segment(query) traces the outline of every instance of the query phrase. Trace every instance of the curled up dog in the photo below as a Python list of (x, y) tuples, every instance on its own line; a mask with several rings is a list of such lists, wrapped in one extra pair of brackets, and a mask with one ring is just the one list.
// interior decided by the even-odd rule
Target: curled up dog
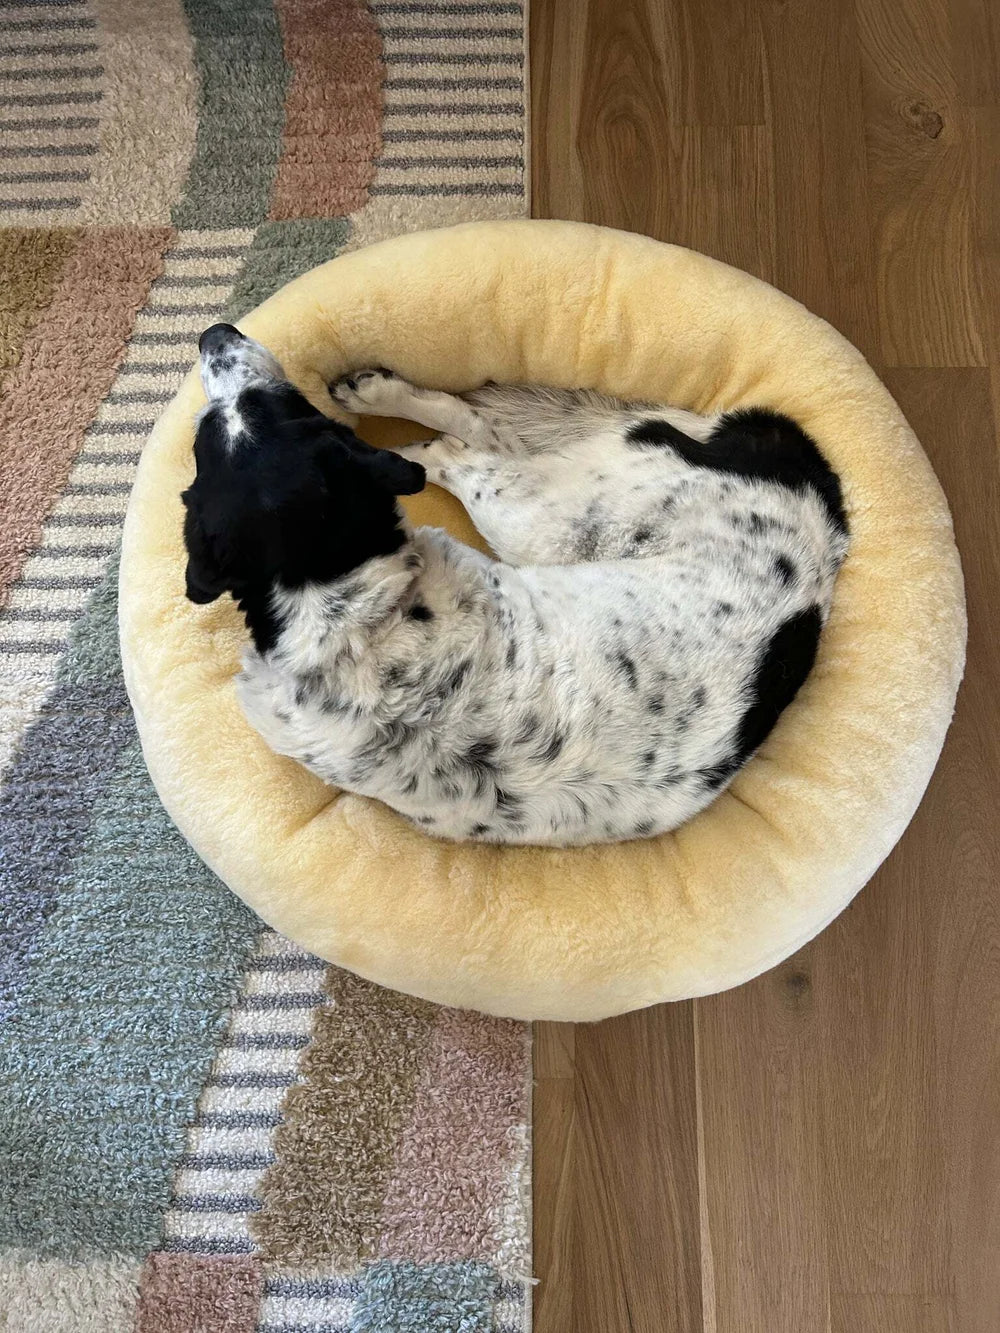
[[(439, 432), (436, 440), (380, 451), (310, 405), (267, 350), (228, 325), (216, 325), (201, 337), (201, 369), (208, 402), (195, 437), (196, 480), (186, 492), (187, 596), (202, 604), (230, 592), (243, 611), (252, 641), (237, 686), (247, 718), (274, 750), (296, 759), (329, 783), (382, 801), (435, 836), (506, 843), (565, 845), (651, 836), (675, 827), (712, 801), (766, 737), (810, 671), (849, 538), (838, 479), (811, 439), (790, 419), (757, 408), (703, 417), (675, 408), (621, 402), (584, 392), (490, 385), (464, 397), (415, 387), (388, 371), (358, 371), (332, 388), (335, 399), (351, 412), (407, 418)], [(430, 481), (459, 497), (499, 559), (489, 558), (436, 529), (410, 527), (397, 502)]]

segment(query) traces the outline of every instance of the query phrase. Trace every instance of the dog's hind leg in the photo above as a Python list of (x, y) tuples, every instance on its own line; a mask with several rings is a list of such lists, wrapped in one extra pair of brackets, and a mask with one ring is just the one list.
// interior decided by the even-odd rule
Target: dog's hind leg
[(521, 449), (533, 455), (561, 453), (568, 457), (576, 449), (597, 437), (617, 436), (624, 441), (628, 428), (635, 422), (651, 415), (666, 420), (693, 439), (706, 440), (714, 427), (716, 418), (704, 417), (684, 409), (667, 406), (653, 407), (647, 404), (616, 399), (588, 389), (559, 389), (536, 385), (507, 385), (490, 383), (467, 395), (470, 405), (485, 414), (504, 439), (519, 441)]

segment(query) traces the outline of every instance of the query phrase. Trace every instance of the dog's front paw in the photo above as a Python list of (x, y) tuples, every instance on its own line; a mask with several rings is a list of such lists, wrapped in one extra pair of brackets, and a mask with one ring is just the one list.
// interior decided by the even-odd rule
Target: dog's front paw
[(391, 414), (399, 411), (414, 391), (411, 385), (391, 371), (383, 368), (359, 370), (337, 381), (330, 389), (332, 398), (349, 411), (359, 414)]

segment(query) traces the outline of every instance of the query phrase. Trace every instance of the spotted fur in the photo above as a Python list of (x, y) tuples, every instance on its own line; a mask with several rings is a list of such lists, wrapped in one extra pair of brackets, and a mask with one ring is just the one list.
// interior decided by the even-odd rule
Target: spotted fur
[[(379, 453), (309, 407), (255, 344), (227, 327), (206, 333), (201, 370), (211, 405), (198, 430), (198, 477), (188, 494), (189, 589), (198, 601), (227, 588), (242, 603), (254, 641), (237, 686), (247, 717), (276, 751), (294, 757), (330, 783), (381, 800), (432, 834), (453, 839), (564, 845), (653, 836), (680, 824), (713, 800), (763, 740), (810, 670), (848, 539), (839, 483), (812, 440), (791, 420), (759, 409), (703, 418), (678, 409), (620, 402), (589, 393), (491, 385), (463, 398), (413, 386), (387, 371), (357, 371), (332, 391), (351, 412), (409, 418), (441, 433), (432, 442)], [(424, 473), (460, 498), (499, 558), (485, 557), (436, 528), (408, 528), (394, 497), (420, 487)]]

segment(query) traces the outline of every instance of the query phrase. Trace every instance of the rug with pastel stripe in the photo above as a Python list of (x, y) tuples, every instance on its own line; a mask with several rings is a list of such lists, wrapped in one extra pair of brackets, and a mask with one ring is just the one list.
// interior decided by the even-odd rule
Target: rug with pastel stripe
[(525, 214), (523, 12), (516, 0), (0, 0), (0, 701), (0, 1330), (41, 1333), (523, 1333), (530, 1323), (529, 1126), (530, 1047), (525, 1027), (396, 996), (318, 962), (266, 928), (207, 871), (165, 818), (145, 771), (121, 677), (116, 634), (116, 548), (134, 469), (149, 428), (194, 358), (198, 331), (218, 318), (236, 318), (288, 279), (341, 251), (421, 226)]

